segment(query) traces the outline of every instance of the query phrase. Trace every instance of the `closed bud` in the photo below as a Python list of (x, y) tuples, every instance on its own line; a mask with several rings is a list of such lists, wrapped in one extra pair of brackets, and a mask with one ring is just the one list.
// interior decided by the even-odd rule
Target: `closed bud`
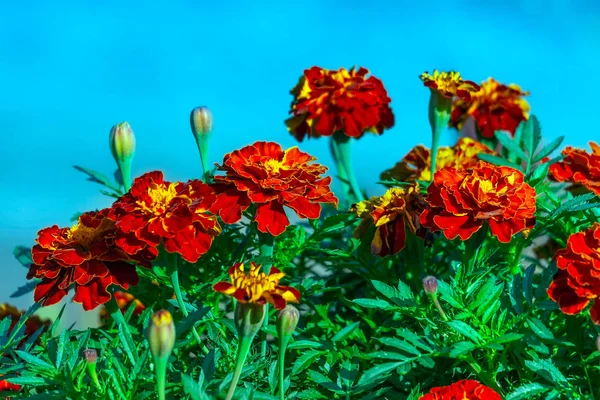
[(288, 336), (292, 335), (298, 323), (299, 317), (299, 311), (292, 305), (288, 304), (286, 307), (278, 312), (276, 324), (278, 335), (281, 337)]
[(251, 338), (255, 336), (261, 328), (265, 317), (265, 305), (252, 303), (244, 303), (238, 302), (235, 309), (234, 320), (239, 337)]
[(87, 349), (83, 351), (83, 356), (85, 360), (88, 364), (96, 364), (97, 360), (97, 351), (94, 349)]
[(422, 281), (423, 288), (426, 293), (429, 294), (435, 294), (437, 291), (438, 287), (438, 283), (437, 279), (433, 276), (426, 276)]
[(156, 359), (167, 359), (172, 352), (175, 342), (175, 328), (171, 314), (165, 310), (161, 310), (154, 313), (151, 318), (146, 333), (149, 342), (151, 352)]
[(201, 106), (193, 109), (191, 113), (190, 120), (192, 131), (196, 137), (208, 135), (212, 132), (213, 126), (213, 120), (212, 115), (210, 111), (207, 107)]
[(123, 122), (112, 127), (109, 138), (110, 147), (113, 155), (118, 164), (125, 162), (131, 159), (135, 152), (135, 137), (132, 129), (128, 122)]

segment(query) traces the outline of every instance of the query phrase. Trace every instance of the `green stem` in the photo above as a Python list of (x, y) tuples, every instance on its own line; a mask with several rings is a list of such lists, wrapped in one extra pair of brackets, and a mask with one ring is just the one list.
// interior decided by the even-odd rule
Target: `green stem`
[[(187, 317), (189, 313), (188, 312), (184, 302), (179, 281), (178, 267), (177, 260), (177, 255), (174, 253), (170, 253), (166, 252), (167, 256), (168, 263), (167, 268), (171, 275), (171, 280), (175, 294), (178, 305), (184, 317)], [(192, 326), (191, 331), (202, 351), (206, 356), (209, 352), (208, 348), (204, 344), (195, 326)]]
[(431, 169), (430, 167), (431, 172), (430, 181), (433, 181), (434, 174), (436, 170), (437, 158), (440, 140), (442, 131), (443, 131), (443, 127), (436, 126), (433, 130), (432, 136), (431, 157)]
[(96, 367), (96, 363), (88, 363), (87, 365), (87, 369), (90, 377), (95, 387), (96, 387), (98, 391), (102, 393), (103, 389), (99, 381), (97, 374)]
[(339, 131), (333, 134), (332, 139), (336, 146), (340, 164), (345, 170), (350, 188), (356, 202), (364, 200), (364, 198), (352, 166), (351, 149), (352, 142), (350, 137), (346, 136), (343, 132)]
[(440, 303), (438, 297), (437, 299), (437, 294), (433, 293), (431, 296), (436, 307), (440, 313), (442, 317), (445, 321), (448, 321), (449, 319), (445, 313)]
[(131, 187), (132, 180), (131, 179), (131, 160), (128, 161), (123, 163), (119, 163), (119, 169), (121, 173), (122, 180), (124, 187), (125, 193), (129, 192), (129, 191)]
[(498, 393), (501, 394), (502, 390), (494, 379), (492, 378), (484, 371), (471, 354), (469, 354), (467, 360), (469, 364), (477, 375), (481, 382), (487, 386), (493, 389)]
[(116, 301), (114, 293), (117, 289), (113, 286), (110, 290), (112, 295), (110, 300), (105, 304), (106, 309), (111, 316), (114, 321), (119, 325), (126, 326), (127, 324), (124, 318), (123, 314)]
[(166, 398), (165, 394), (166, 382), (166, 375), (167, 359), (155, 358), (155, 365), (156, 387), (157, 395), (159, 400), (165, 400)]
[(431, 89), (431, 92), (428, 111), (429, 120), (432, 132), (431, 161), (431, 175), (430, 179), (432, 182), (436, 170), (436, 166), (440, 137), (448, 125), (452, 104), (451, 99), (447, 98), (440, 94), (437, 90)]
[[(273, 236), (267, 233), (258, 232), (258, 235), (260, 254), (261, 257), (273, 257), (274, 241)], [(261, 347), (261, 356), (265, 357), (267, 350), (266, 329), (268, 326), (269, 306), (268, 302), (265, 306), (265, 318), (263, 323), (263, 327)], [(271, 263), (263, 263), (263, 269), (264, 273), (268, 275), (271, 267)]]
[(199, 137), (197, 137), (197, 142), (198, 150), (200, 155), (200, 159), (203, 171), (203, 181), (208, 182), (210, 175), (210, 167), (208, 159), (208, 149), (209, 135), (202, 135)]
[(231, 400), (233, 396), (238, 382), (245, 362), (247, 356), (249, 352), (252, 341), (254, 338), (254, 336), (249, 337), (239, 336), (239, 341), (237, 357), (235, 371), (225, 400)]
[(511, 253), (512, 259), (510, 263), (510, 269), (511, 275), (523, 274), (524, 272), (522, 268), (521, 267), (520, 262), (523, 250), (524, 245), (523, 244), (519, 244), (515, 247), (513, 247), (513, 252)]
[(280, 400), (285, 400), (285, 389), (284, 385), (285, 371), (284, 365), (285, 359), (285, 355), (290, 336), (286, 335), (282, 335), (279, 339), (279, 352), (278, 356), (279, 378), (279, 394)]
[(338, 149), (333, 136), (330, 141), (330, 150), (334, 161), (336, 166), (337, 174), (340, 183), (341, 189), (339, 196), (342, 208), (348, 208), (350, 205), (351, 191), (346, 170), (341, 162)]

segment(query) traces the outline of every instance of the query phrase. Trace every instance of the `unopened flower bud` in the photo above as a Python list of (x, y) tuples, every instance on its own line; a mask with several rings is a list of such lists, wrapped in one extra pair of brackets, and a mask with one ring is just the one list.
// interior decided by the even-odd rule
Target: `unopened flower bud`
[(599, 335), (596, 339), (596, 346), (599, 353), (600, 351), (600, 337)]
[(292, 305), (288, 304), (286, 307), (278, 312), (276, 324), (278, 334), (280, 337), (292, 335), (298, 323), (299, 317), (299, 311)]
[(437, 279), (433, 276), (426, 276), (422, 281), (423, 288), (426, 293), (429, 294), (435, 294), (437, 291), (438, 287), (438, 283)]
[(135, 137), (132, 129), (128, 122), (123, 122), (112, 127), (109, 138), (110, 147), (114, 158), (119, 163), (125, 162), (132, 158), (135, 152)]
[(191, 113), (190, 120), (192, 131), (196, 138), (200, 136), (208, 135), (212, 132), (213, 126), (213, 120), (212, 115), (210, 111), (207, 107), (201, 106), (193, 109)]
[(154, 313), (152, 316), (146, 331), (147, 338), (149, 342), (151, 352), (156, 359), (167, 359), (172, 352), (175, 342), (175, 328), (171, 314), (165, 310), (161, 310)]
[(83, 351), (83, 356), (85, 360), (88, 364), (96, 364), (97, 360), (97, 351), (94, 349), (87, 349)]
[(251, 338), (255, 336), (261, 328), (265, 317), (265, 306), (260, 304), (250, 303), (244, 303), (238, 302), (235, 310), (234, 321), (239, 337), (244, 337)]

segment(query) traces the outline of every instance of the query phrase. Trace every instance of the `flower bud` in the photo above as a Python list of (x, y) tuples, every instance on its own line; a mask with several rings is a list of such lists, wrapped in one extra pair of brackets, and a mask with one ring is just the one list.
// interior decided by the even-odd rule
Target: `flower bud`
[(210, 111), (207, 107), (201, 106), (193, 109), (191, 113), (190, 120), (192, 131), (196, 137), (208, 135), (212, 132), (213, 126), (213, 120), (212, 115)]
[(599, 353), (600, 351), (600, 337), (599, 335), (596, 339), (596, 346)]
[(94, 349), (87, 349), (83, 351), (83, 356), (87, 364), (96, 364), (97, 360), (97, 351)]
[(239, 337), (244, 337), (251, 338), (255, 336), (261, 328), (265, 317), (265, 306), (261, 304), (245, 303), (238, 302), (235, 310), (234, 319), (235, 324)]
[(286, 307), (278, 312), (276, 324), (278, 334), (280, 337), (287, 336), (291, 336), (296, 328), (299, 318), (299, 311), (292, 305), (288, 304)]
[(438, 287), (438, 283), (437, 279), (433, 276), (426, 276), (422, 281), (423, 288), (426, 293), (429, 294), (435, 294), (437, 291)]
[(161, 310), (154, 313), (152, 316), (146, 331), (147, 338), (149, 342), (151, 352), (156, 359), (167, 359), (172, 352), (175, 342), (175, 328), (171, 314), (165, 310)]
[(123, 122), (112, 127), (109, 138), (109, 142), (112, 154), (118, 164), (125, 162), (131, 159), (135, 152), (135, 136), (128, 122)]

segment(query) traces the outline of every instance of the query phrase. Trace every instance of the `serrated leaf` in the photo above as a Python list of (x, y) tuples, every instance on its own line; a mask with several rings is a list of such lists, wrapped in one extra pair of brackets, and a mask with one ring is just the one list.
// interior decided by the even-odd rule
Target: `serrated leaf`
[(31, 251), (31, 247), (21, 246), (16, 246), (13, 250), (13, 255), (18, 262), (25, 268), (29, 268), (33, 261), (32, 260)]
[(292, 374), (295, 375), (305, 369), (309, 366), (318, 358), (326, 352), (319, 350), (310, 350), (300, 356), (294, 363), (292, 369)]
[(513, 333), (509, 333), (502, 335), (494, 339), (493, 340), (494, 343), (502, 344), (504, 343), (508, 343), (521, 340), (524, 336), (523, 334)]
[(467, 353), (468, 353), (475, 348), (475, 345), (471, 342), (462, 341), (462, 342), (455, 343), (455, 344), (451, 346), (450, 350), (449, 355), (452, 358), (456, 358)]
[(576, 210), (574, 209), (580, 210), (597, 207), (599, 205), (596, 203), (591, 203), (589, 202), (596, 199), (596, 195), (593, 193), (585, 193), (587, 194), (580, 195), (566, 201), (560, 206), (556, 209), (550, 214), (550, 219), (556, 219), (562, 214), (566, 212), (571, 212)]
[(310, 378), (318, 384), (324, 387), (330, 391), (337, 393), (342, 393), (344, 392), (342, 388), (332, 381), (329, 378), (318, 372), (313, 370), (308, 370), (307, 373)]
[(59, 342), (58, 340), (57, 348), (55, 364), (58, 369), (60, 369), (62, 362), (64, 351), (67, 344), (67, 340), (69, 331), (65, 329), (61, 334), (59, 337)]
[(455, 294), (451, 286), (444, 281), (438, 280), (438, 291), (440, 295), (440, 298), (455, 308), (462, 309), (465, 307), (455, 298)]
[(534, 125), (534, 121), (538, 120), (532, 115), (529, 119), (521, 122), (516, 129), (521, 131), (520, 137), (523, 144), (524, 148), (527, 153), (529, 158), (531, 159), (535, 150), (536, 142), (535, 144)]
[(506, 400), (517, 400), (528, 399), (532, 398), (532, 396), (546, 392), (552, 388), (536, 383), (528, 383), (517, 388), (507, 395)]
[(309, 340), (300, 340), (294, 342), (287, 346), (287, 350), (296, 349), (317, 348), (323, 347), (322, 346), (322, 344), (318, 342)]
[(341, 213), (325, 218), (319, 230), (319, 234), (327, 233), (338, 230), (342, 229), (347, 226), (351, 225), (355, 219), (352, 214), (348, 213)]
[(360, 298), (361, 299), (356, 299), (352, 301), (354, 303), (360, 306), (365, 308), (382, 309), (388, 309), (392, 307), (392, 305), (385, 301), (380, 299), (376, 299)]
[(398, 349), (417, 356), (421, 355), (420, 351), (412, 345), (402, 340), (395, 338), (386, 337), (377, 339), (387, 346), (394, 347)]
[(501, 157), (489, 154), (482, 153), (478, 153), (477, 157), (482, 160), (490, 163), (494, 165), (503, 166), (507, 166), (517, 170), (521, 171), (521, 167), (516, 164), (512, 162)]
[(427, 352), (433, 352), (433, 349), (421, 338), (409, 330), (405, 328), (398, 328), (396, 331), (396, 335), (401, 338), (402, 338), (411, 343), (416, 347), (422, 349)]
[(546, 379), (547, 380), (552, 383), (558, 383), (561, 385), (567, 385), (568, 381), (566, 377), (554, 366), (550, 360), (538, 360), (534, 361), (530, 360), (526, 360), (525, 365), (530, 369)]
[(9, 297), (12, 298), (17, 298), (27, 294), (33, 291), (39, 282), (41, 282), (41, 279), (37, 278), (32, 279), (34, 280), (28, 282), (24, 285), (18, 287), (16, 291), (12, 293)]
[(182, 380), (184, 392), (190, 396), (192, 400), (209, 400), (211, 399), (198, 384), (197, 382), (188, 375), (182, 373)]
[(47, 370), (48, 372), (55, 371), (55, 367), (51, 364), (39, 358), (24, 351), (19, 350), (15, 350), (15, 353), (24, 361), (28, 364)]
[(46, 385), (50, 382), (47, 382), (45, 378), (40, 377), (36, 376), (20, 376), (18, 377), (11, 378), (5, 379), (9, 382), (14, 384), (32, 386), (37, 386)]
[(457, 320), (446, 322), (452, 329), (476, 343), (481, 343), (482, 339), (481, 335), (470, 326), (464, 322)]
[(502, 131), (496, 131), (495, 136), (498, 140), (509, 152), (514, 154), (521, 160), (529, 160), (529, 159), (522, 149), (519, 147), (519, 143), (511, 137), (509, 133)]
[(387, 351), (376, 351), (367, 355), (370, 356), (368, 357), (375, 359), (383, 359), (394, 360), (403, 361), (405, 362), (409, 360), (414, 357), (409, 357), (401, 354), (399, 353)]
[(348, 337), (359, 327), (360, 323), (360, 321), (351, 324), (347, 326), (342, 329), (337, 333), (334, 336), (331, 340), (335, 342), (340, 341), (342, 341)]
[(536, 168), (534, 170), (528, 180), (528, 182), (531, 186), (536, 187), (537, 187), (547, 179), (550, 163), (545, 163), (541, 165), (540, 165)]
[(128, 358), (132, 365), (136, 365), (137, 359), (137, 355), (134, 341), (129, 330), (129, 327), (123, 324), (118, 324), (118, 330), (119, 332), (118, 336), (121, 344)]
[(531, 306), (533, 303), (533, 279), (535, 272), (536, 265), (531, 264), (525, 271), (525, 275), (522, 284), (523, 292), (526, 300)]
[(192, 327), (206, 315), (211, 308), (209, 307), (203, 307), (190, 313), (181, 321), (177, 324), (175, 329), (177, 337), (185, 336)]
[(278, 363), (277, 361), (273, 361), (269, 367), (268, 380), (271, 393), (275, 393), (276, 388), (277, 390), (278, 380), (278, 372), (277, 367)]
[(403, 364), (403, 362), (390, 362), (377, 365), (369, 370), (365, 371), (359, 379), (357, 386), (361, 386), (376, 381), (380, 382), (386, 380), (390, 376), (391, 372)]
[(533, 160), (534, 164), (540, 161), (544, 158), (548, 156), (558, 148), (562, 143), (565, 137), (564, 136), (560, 136), (541, 149), (536, 155)]
[(552, 333), (543, 323), (543, 322), (538, 319), (530, 316), (527, 320), (529, 326), (535, 335), (542, 339), (549, 340), (555, 339)]

